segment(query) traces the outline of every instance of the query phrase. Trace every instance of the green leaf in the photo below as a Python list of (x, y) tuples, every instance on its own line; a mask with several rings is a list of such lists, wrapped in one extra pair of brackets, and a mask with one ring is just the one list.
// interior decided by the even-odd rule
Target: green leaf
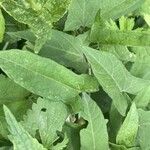
[(74, 68), (78, 71), (82, 73), (82, 72), (84, 73), (87, 71), (88, 67), (88, 66), (82, 52), (82, 44), (80, 40), (75, 37), (72, 36), (59, 31), (53, 30), (52, 32), (52, 36), (51, 40), (48, 41), (44, 46), (40, 52), (39, 55), (50, 58), (54, 60), (59, 63), (68, 67)]
[[(129, 51), (127, 46), (117, 45), (100, 45), (100, 50), (109, 52), (113, 54), (119, 59), (126, 62), (130, 61), (133, 62), (135, 61), (135, 57), (134, 53), (132, 53)], [(134, 25), (134, 19), (130, 18), (132, 19), (122, 16), (119, 20), (119, 29), (116, 23), (114, 21), (110, 20), (110, 22), (105, 22), (102, 18), (101, 16), (96, 16), (99, 17), (99, 23), (103, 26), (105, 26), (102, 28), (106, 28), (118, 31), (118, 30), (123, 31), (131, 31), (133, 29)], [(102, 15), (98, 13), (97, 15)]]
[(65, 136), (62, 142), (60, 143), (59, 143), (52, 148), (52, 150), (64, 150), (64, 149), (67, 145), (69, 141), (68, 140), (67, 136), (65, 134)]
[(3, 75), (0, 75), (0, 133), (3, 137), (7, 138), (7, 133), (6, 123), (4, 117), (2, 106), (4, 104), (8, 106), (15, 115), (17, 119), (21, 119), (23, 114), (24, 114), (29, 107), (30, 105), (30, 101), (27, 101), (26, 96), (27, 98), (30, 94), (30, 92), (29, 92), (15, 83), (11, 80)]
[(22, 1), (18, 0), (17, 1), (11, 0), (1, 0), (1, 5), (5, 10), (6, 11), (18, 21), (22, 23), (27, 24), (35, 34), (37, 38), (36, 41), (35, 48), (35, 52), (39, 52), (39, 51), (45, 42), (51, 37), (51, 33), (52, 23), (57, 21), (66, 11), (66, 9), (68, 6), (70, 2), (70, 0), (57, 0), (53, 1), (49, 0), (35, 1), (37, 0), (31, 1), (26, 0)]
[(6, 51), (0, 52), (0, 66), (6, 74), (18, 84), (32, 92), (38, 95), (51, 99), (66, 101), (66, 102), (71, 98), (75, 97), (82, 91), (94, 91), (98, 89), (97, 79), (87, 75), (78, 75), (69, 70), (53, 61), (49, 59), (43, 58), (29, 52), (25, 51), (13, 50), (9, 50), (11, 51)]
[(149, 80), (150, 78), (150, 56), (148, 51), (147, 53), (145, 52), (146, 50), (149, 51), (149, 47), (145, 48), (146, 49), (142, 48), (138, 49), (142, 51), (138, 54), (137, 53), (137, 57), (134, 64), (132, 65), (131, 72), (132, 74), (138, 77), (142, 77), (141, 78)]
[(143, 89), (143, 90), (138, 93), (134, 99), (134, 101), (136, 104), (137, 108), (139, 108), (146, 109), (148, 106), (150, 102), (150, 86)]
[(122, 145), (118, 145), (113, 143), (110, 143), (110, 146), (111, 150), (127, 150), (127, 148), (126, 147)]
[(1, 11), (1, 8), (0, 10), (0, 44), (2, 42), (5, 30), (5, 21), (3, 15)]
[(67, 109), (65, 105), (61, 102), (55, 101), (51, 101), (47, 99), (38, 98), (36, 105), (35, 102), (32, 107), (32, 110), (30, 110), (27, 112), (27, 116), (24, 117), (24, 121), (22, 123), (26, 130), (34, 136), (35, 136), (36, 130), (38, 130), (42, 141), (43, 145), (48, 148), (52, 146), (53, 142), (58, 138), (56, 131), (61, 131), (62, 129), (62, 127), (68, 115)]
[[(88, 67), (88, 66), (82, 52), (82, 43), (78, 37), (75, 37), (71, 35), (56, 30), (52, 30), (52, 35), (51, 39), (46, 42), (43, 46), (43, 47), (39, 53), (40, 56), (46, 57), (51, 59), (61, 64), (75, 69), (79, 72), (84, 73), (87, 71)], [(23, 38), (33, 43), (35, 42), (35, 37), (31, 32), (30, 30), (26, 30), (22, 31), (12, 32), (7, 32), (8, 35), (12, 37), (10, 38), (16, 38), (19, 40)]]
[(15, 83), (10, 79), (1, 74), (0, 75), (0, 84), (1, 82), (0, 87), (0, 105), (3, 105), (5, 102), (5, 104), (7, 103), (11, 103), (17, 100), (19, 100), (23, 99), (31, 94), (30, 93), (30, 92), (26, 90), (20, 86)]
[(103, 2), (106, 6), (105, 5), (105, 9), (104, 13), (102, 10), (102, 15), (104, 18), (109, 20), (111, 18), (115, 20), (116, 19), (122, 16), (130, 13), (131, 12), (132, 12), (141, 7), (141, 6), (144, 2), (144, 0), (143, 1), (139, 0), (117, 0), (111, 1), (113, 0), (108, 0), (104, 2)]
[(9, 138), (13, 144), (14, 148), (14, 150), (28, 150), (26, 149), (31, 150), (46, 150), (36, 139), (32, 138), (29, 134), (16, 120), (13, 115), (10, 111), (5, 105), (4, 107), (4, 111), (9, 130), (11, 135), (9, 135)]
[(117, 109), (121, 114), (121, 115), (125, 115), (126, 111), (128, 104), (127, 106), (128, 97), (125, 92), (132, 94), (136, 94), (144, 88), (148, 86), (150, 83), (149, 81), (140, 79), (133, 76), (129, 73), (123, 65), (114, 55), (110, 54), (111, 53), (97, 51), (93, 49), (86, 47), (85, 46), (83, 50), (92, 68), (94, 74), (98, 80), (100, 84), (103, 88), (106, 93), (112, 98), (114, 104)]
[(118, 31), (110, 29), (102, 29), (101, 26), (97, 25), (94, 25), (92, 28), (91, 32), (90, 37), (91, 42), (96, 42), (102, 44), (116, 45), (129, 46), (142, 46), (147, 47), (145, 46), (150, 46), (150, 32), (136, 30), (132, 31)]
[(100, 148), (104, 150), (108, 150), (108, 138), (107, 131), (106, 122), (100, 109), (97, 105), (87, 94), (83, 94), (84, 111), (82, 113), (81, 111), (81, 116), (86, 120), (88, 121), (88, 125), (87, 128), (83, 129), (80, 131), (81, 145), (81, 150), (98, 150)]
[(65, 149), (70, 150), (80, 150), (80, 125), (73, 123), (67, 123), (69, 122), (65, 123), (64, 127), (63, 128), (63, 129), (66, 134), (69, 141), (67, 145), (67, 148)]
[(116, 139), (116, 143), (123, 145), (127, 146), (125, 147), (130, 147), (135, 146), (135, 140), (137, 135), (139, 123), (139, 118), (135, 103), (133, 103), (121, 127), (117, 135)]
[(126, 147), (122, 145), (118, 145), (113, 143), (110, 143), (110, 146), (111, 150), (141, 150), (140, 147), (138, 147), (126, 148)]
[(109, 116), (110, 119), (109, 120), (110, 126), (110, 130), (109, 135), (111, 143), (112, 142), (116, 142), (116, 137), (119, 130), (122, 124), (123, 120), (123, 116), (121, 116), (121, 115), (116, 108), (113, 103), (112, 103)]
[(4, 146), (6, 147), (0, 147), (0, 150), (13, 150), (13, 148), (8, 146)]
[(100, 48), (100, 50), (108, 52), (113, 54), (119, 59), (122, 61), (129, 62), (127, 61), (134, 62), (135, 60), (135, 55), (133, 53), (129, 52), (128, 48), (126, 46), (116, 45), (111, 46), (113, 45), (102, 45)]
[(149, 0), (144, 0), (144, 4), (142, 6), (140, 10), (142, 13), (149, 13), (150, 9), (150, 4), (149, 6), (150, 2)]
[(105, 0), (92, 0), (94, 1), (86, 0), (72, 0), (72, 2), (70, 6), (67, 20), (65, 26), (65, 30), (73, 30), (77, 29), (81, 26), (86, 27), (91, 27), (94, 21), (94, 18), (98, 10), (100, 9), (103, 17), (109, 20), (110, 18), (115, 19), (119, 18), (121, 16), (129, 13), (135, 10), (144, 2), (140, 0), (112, 0), (103, 1)]
[(138, 139), (137, 139), (142, 150), (148, 150), (150, 146), (150, 139), (149, 141), (150, 137), (149, 133), (150, 129), (150, 116), (149, 118), (150, 114), (150, 111), (145, 111), (141, 109), (138, 110), (139, 116), (139, 126), (138, 135)]
[(96, 0), (92, 1), (88, 0), (72, 0), (71, 4), (69, 8), (69, 11), (66, 23), (65, 24), (65, 30), (73, 30), (78, 29), (80, 26), (87, 27), (85, 26), (90, 27), (94, 21), (94, 18), (97, 12), (101, 7), (100, 5), (102, 1), (100, 0)]

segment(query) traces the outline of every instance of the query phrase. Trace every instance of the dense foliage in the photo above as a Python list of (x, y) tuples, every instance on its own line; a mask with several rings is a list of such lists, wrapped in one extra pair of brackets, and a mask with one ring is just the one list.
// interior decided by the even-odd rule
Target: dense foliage
[(101, 150), (150, 150), (150, 44), (150, 0), (0, 0), (0, 87), (0, 150)]

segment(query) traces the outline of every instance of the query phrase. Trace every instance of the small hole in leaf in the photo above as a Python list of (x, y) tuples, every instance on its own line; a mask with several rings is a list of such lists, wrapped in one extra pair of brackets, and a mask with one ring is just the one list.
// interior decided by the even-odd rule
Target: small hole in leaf
[(42, 108), (41, 111), (46, 112), (47, 109), (46, 108)]

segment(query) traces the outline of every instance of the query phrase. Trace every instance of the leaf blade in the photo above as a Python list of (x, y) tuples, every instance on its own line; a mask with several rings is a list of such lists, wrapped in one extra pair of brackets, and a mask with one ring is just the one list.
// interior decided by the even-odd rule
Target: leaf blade
[(91, 91), (94, 87), (94, 92), (98, 87), (97, 80), (94, 78), (87, 75), (77, 75), (71, 71), (53, 61), (49, 59), (43, 58), (29, 52), (25, 51), (13, 50), (9, 50), (11, 51), (4, 51), (0, 53), (0, 67), (6, 72), (8, 76), (12, 79), (18, 84), (32, 92), (36, 94), (51, 99), (60, 100), (68, 100), (71, 98), (75, 97), (83, 90)]
[[(88, 121), (88, 125), (87, 128), (83, 129), (80, 131), (81, 145), (81, 150), (87, 149), (88, 150), (96, 150), (100, 148), (101, 147), (103, 149), (108, 149), (108, 138), (107, 131), (106, 122), (101, 111), (94, 101), (86, 94), (83, 94), (84, 111), (82, 113), (81, 111), (81, 116)], [(95, 117), (95, 113), (97, 114)]]
[[(13, 142), (14, 146), (14, 150), (21, 150), (19, 149), (26, 150), (26, 149), (33, 150), (46, 150), (38, 141), (30, 136), (28, 132), (26, 132), (22, 126), (18, 123), (10, 111), (5, 105), (4, 107), (4, 111), (6, 118), (6, 120), (9, 126), (9, 130), (11, 134), (9, 138)], [(27, 142), (24, 142), (25, 141)]]

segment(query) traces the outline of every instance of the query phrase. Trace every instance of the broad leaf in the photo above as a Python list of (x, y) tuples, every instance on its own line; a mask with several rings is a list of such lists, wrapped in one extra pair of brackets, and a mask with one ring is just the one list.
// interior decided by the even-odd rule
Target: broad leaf
[[(133, 64), (131, 69), (131, 73), (136, 76), (139, 77), (146, 79), (148, 79), (149, 81), (150, 77), (150, 58), (149, 51), (149, 47), (147, 48), (142, 48), (138, 49), (142, 51), (138, 54), (137, 53), (137, 57), (134, 64)], [(145, 54), (145, 52), (147, 49), (147, 54)]]
[(0, 10), (0, 42), (2, 42), (5, 30), (5, 21), (3, 15), (1, 11), (1, 8)]
[(105, 9), (104, 13), (102, 10), (102, 15), (104, 18), (109, 20), (111, 18), (115, 20), (116, 19), (124, 15), (126, 15), (141, 7), (141, 6), (144, 2), (144, 0), (143, 1), (139, 0), (112, 0), (114, 1), (110, 0), (105, 1), (104, 3), (104, 0), (102, 4), (104, 4)]
[(150, 86), (148, 87), (147, 87), (138, 93), (134, 99), (134, 103), (135, 102), (137, 107), (140, 108), (144, 109), (148, 108), (148, 107), (150, 103)]
[(88, 124), (86, 128), (81, 130), (80, 132), (81, 144), (81, 150), (98, 150), (100, 148), (106, 150), (108, 150), (108, 138), (107, 131), (106, 122), (100, 109), (97, 105), (87, 94), (83, 94), (83, 98), (84, 108), (83, 112), (81, 112), (81, 116), (86, 120), (88, 121)]
[(27, 24), (35, 34), (37, 38), (35, 48), (35, 50), (37, 53), (46, 41), (48, 39), (50, 39), (51, 33), (52, 23), (57, 21), (66, 11), (66, 9), (68, 6), (70, 2), (70, 0), (57, 0), (53, 1), (49, 0), (43, 1), (37, 1), (35, 0), (31, 1), (26, 0), (22, 1), (18, 0), (17, 1), (11, 0), (1, 0), (0, 2), (1, 5), (5, 10), (6, 11), (18, 21), (22, 23)]
[(0, 52), (0, 66), (7, 75), (17, 83), (23, 87), (36, 94), (50, 99), (60, 100), (65, 101), (71, 98), (75, 97), (82, 91), (94, 91), (98, 89), (97, 81), (96, 79), (87, 75), (77, 75), (71, 71), (53, 61), (49, 59), (43, 58), (41, 57), (26, 51), (12, 50), (8, 51), (6, 51)]
[(36, 104), (34, 103), (31, 110), (28, 111), (27, 116), (25, 116), (23, 123), (22, 123), (26, 130), (34, 136), (35, 136), (36, 130), (38, 130), (43, 144), (45, 147), (49, 148), (58, 137), (56, 131), (61, 131), (62, 129), (62, 127), (68, 115), (66, 106), (61, 102), (55, 101), (51, 101), (47, 99), (43, 99), (39, 98)]
[(61, 64), (66, 66), (69, 67), (73, 68), (82, 73), (86, 72), (88, 68), (88, 66), (82, 52), (82, 42), (78, 39), (77, 38), (59, 31), (53, 30), (52, 32), (52, 36), (51, 40), (48, 41), (44, 46), (40, 52), (39, 55), (50, 58)]
[(139, 118), (135, 103), (133, 103), (121, 127), (118, 133), (116, 138), (116, 142), (121, 145), (125, 145), (127, 147), (131, 147), (135, 146), (135, 140), (137, 135), (139, 123)]
[(128, 98), (125, 92), (133, 94), (136, 94), (144, 88), (150, 85), (150, 82), (145, 80), (140, 79), (133, 76), (129, 73), (123, 65), (115, 56), (111, 54), (106, 52), (102, 52), (86, 47), (85, 46), (83, 50), (92, 68), (94, 74), (98, 80), (100, 84), (106, 92), (112, 99), (115, 106), (119, 112), (123, 115), (125, 115), (127, 107), (128, 106), (127, 103)]
[(0, 105), (6, 104), (9, 103), (13, 103), (15, 101), (23, 99), (31, 94), (29, 93), (31, 92), (29, 92), (20, 86), (15, 83), (11, 80), (3, 75), (0, 75)]
[(109, 20), (111, 18), (116, 19), (121, 16), (130, 12), (137, 9), (143, 2), (140, 0), (112, 0), (90, 0), (72, 0), (72, 2), (70, 6), (67, 20), (65, 26), (65, 30), (74, 30), (79, 28), (80, 26), (85, 27), (91, 27), (94, 21), (94, 18), (98, 10), (101, 9), (101, 10), (102, 15), (104, 18)]
[(31, 150), (46, 150), (37, 140), (31, 137), (27, 131), (25, 131), (25, 130), (16, 120), (13, 115), (10, 111), (6, 106), (4, 106), (4, 110), (6, 119), (8, 125), (8, 129), (9, 129), (11, 135), (9, 135), (9, 138), (13, 144), (14, 148), (14, 150), (28, 150), (26, 149)]

